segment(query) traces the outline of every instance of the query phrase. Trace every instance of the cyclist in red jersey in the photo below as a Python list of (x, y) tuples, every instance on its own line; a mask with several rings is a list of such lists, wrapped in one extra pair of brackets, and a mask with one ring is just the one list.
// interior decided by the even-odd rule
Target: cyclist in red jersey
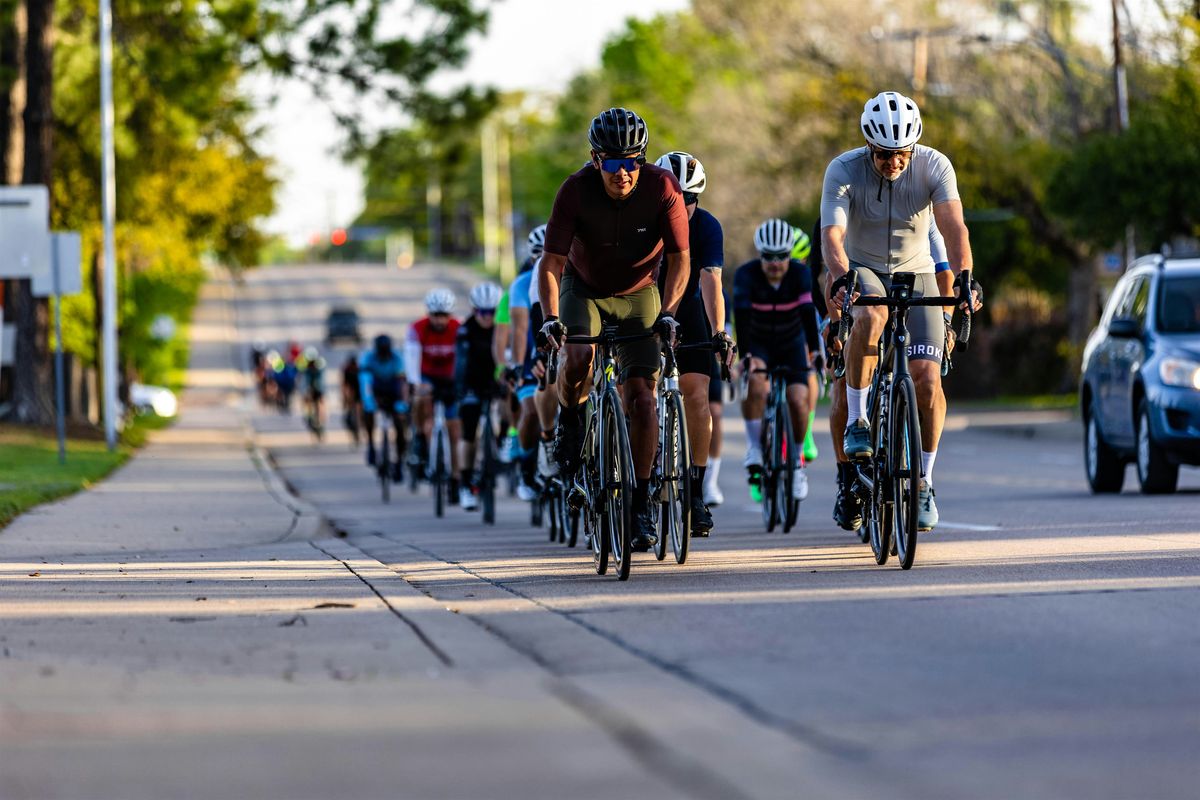
[(452, 475), (449, 481), (449, 502), (453, 505), (458, 503), (458, 468), (457, 448), (461, 433), (461, 425), (458, 416), (455, 375), (456, 340), (460, 323), (450, 315), (456, 299), (452, 291), (443, 288), (435, 288), (424, 297), (428, 316), (412, 324), (408, 331), (405, 348), (406, 370), (410, 383), (417, 386), (413, 409), (419, 457), (423, 464), (427, 462), (428, 444), (433, 428), (433, 403), (435, 399), (442, 403), (451, 444), (450, 452)]
[[(625, 108), (612, 108), (595, 117), (589, 131), (591, 162), (567, 178), (558, 191), (547, 227), (543, 256), (538, 268), (539, 295), (545, 318), (540, 335), (558, 349), (565, 335), (599, 335), (602, 324), (617, 324), (620, 336), (654, 331), (673, 339), (676, 325), (674, 316), (686, 287), (690, 270), (688, 217), (679, 183), (670, 171), (644, 163), (648, 137), (645, 121)], [(624, 406), (628, 415), (635, 477), (633, 547), (643, 551), (656, 543), (655, 526), (648, 508), (648, 485), (658, 439), (655, 389), (660, 363), (660, 342), (653, 338), (618, 346)], [(578, 462), (583, 428), (583, 402), (594, 355), (594, 346), (567, 345), (560, 387), (559, 427), (553, 448), (560, 471), (569, 474)], [(661, 298), (654, 278), (665, 257), (666, 274)]]

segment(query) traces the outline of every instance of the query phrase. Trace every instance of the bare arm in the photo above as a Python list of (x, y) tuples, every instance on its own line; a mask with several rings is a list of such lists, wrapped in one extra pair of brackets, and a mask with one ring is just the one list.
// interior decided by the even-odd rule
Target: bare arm
[(948, 256), (954, 276), (964, 269), (973, 270), (973, 259), (969, 242), (969, 233), (964, 221), (962, 203), (957, 199), (933, 205), (933, 213), (938, 228), (944, 238)]
[(537, 268), (537, 275), (539, 294), (539, 300), (543, 308), (545, 317), (559, 317), (559, 297), (562, 275), (566, 262), (566, 256), (553, 254), (545, 252), (542, 257)]
[(835, 225), (822, 227), (822, 253), (828, 274), (828, 285), (847, 274), (850, 268), (849, 260), (844, 248), (845, 234), (845, 228)]
[(679, 253), (666, 255), (666, 273), (662, 301), (662, 313), (674, 316), (686, 288), (690, 271), (690, 251), (684, 250)]
[(496, 323), (494, 327), (493, 342), (493, 357), (496, 364), (501, 365), (505, 364), (505, 357), (509, 344), (510, 325), (506, 323)]
[(510, 308), (511, 325), (513, 338), (511, 350), (513, 364), (519, 366), (524, 363), (528, 341), (529, 311), (523, 307)]
[(700, 286), (706, 312), (711, 329), (714, 334), (724, 331), (725, 325), (725, 313), (724, 298), (721, 281), (722, 269), (718, 267), (705, 267), (701, 273), (700, 280)]

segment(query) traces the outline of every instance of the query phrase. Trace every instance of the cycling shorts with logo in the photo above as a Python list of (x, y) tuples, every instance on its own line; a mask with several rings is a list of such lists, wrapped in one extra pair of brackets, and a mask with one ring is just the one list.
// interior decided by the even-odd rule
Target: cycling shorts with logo
[[(945, 326), (941, 307), (911, 307), (907, 319), (909, 334), (908, 359), (913, 360), (930, 360), (940, 363), (943, 357), (945, 342)], [(858, 271), (862, 294), (869, 296), (886, 296), (891, 285), (891, 278), (852, 261), (851, 266)], [(915, 274), (914, 297), (937, 296), (941, 295), (934, 272)]]
[[(599, 296), (585, 283), (574, 274), (564, 274), (560, 295), (560, 319), (571, 336), (598, 336), (603, 325), (616, 324), (618, 336), (645, 333), (653, 327), (662, 305), (657, 288), (652, 283), (627, 295), (611, 296)], [(622, 382), (634, 377), (656, 380), (660, 365), (660, 344), (657, 336), (615, 346)]]
[(454, 379), (440, 378), (422, 374), (421, 383), (432, 387), (432, 396), (435, 402), (441, 402), (444, 408), (446, 420), (456, 419), (458, 415), (458, 408), (456, 386)]

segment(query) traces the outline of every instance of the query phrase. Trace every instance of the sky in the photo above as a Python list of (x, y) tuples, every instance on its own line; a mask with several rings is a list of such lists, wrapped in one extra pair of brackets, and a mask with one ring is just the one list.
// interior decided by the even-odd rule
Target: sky
[[(604, 39), (621, 29), (627, 17), (649, 18), (656, 14), (688, 8), (690, 0), (605, 0), (603, 14), (588, 14), (586, 23), (581, 23), (578, 3), (561, 0), (504, 0), (493, 5), (488, 33), (471, 41), (471, 58), (463, 69), (440, 76), (434, 88), (443, 88), (468, 82), (503, 89), (559, 90), (575, 73), (597, 64)], [(265, 224), (266, 231), (284, 236), (294, 245), (306, 243), (311, 235), (349, 224), (362, 208), (363, 179), (358, 166), (345, 164), (333, 153), (342, 138), (332, 117), (304, 86), (291, 83), (273, 83), (261, 78), (249, 82), (250, 91), (262, 98), (275, 91), (279, 102), (258, 112), (255, 123), (264, 128), (261, 150), (276, 161), (276, 176), (283, 182), (277, 195), (278, 210)]]

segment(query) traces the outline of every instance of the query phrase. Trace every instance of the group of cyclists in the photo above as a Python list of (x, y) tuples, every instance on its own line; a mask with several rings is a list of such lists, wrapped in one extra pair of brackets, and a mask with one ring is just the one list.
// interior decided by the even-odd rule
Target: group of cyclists
[[(748, 443), (744, 464), (753, 497), (763, 468), (763, 416), (771, 380), (781, 381), (798, 458), (789, 484), (793, 503), (808, 496), (806, 465), (817, 456), (811, 429), (820, 387), (832, 380), (830, 423), (838, 469), (834, 520), (843, 528), (856, 531), (863, 523), (863, 497), (852, 489), (855, 463), (873, 456), (867, 397), (889, 311), (884, 307), (852, 304), (861, 297), (886, 296), (896, 274), (912, 272), (915, 296), (948, 296), (959, 273), (973, 266), (954, 170), (946, 155), (918, 143), (924, 127), (914, 101), (895, 92), (883, 92), (866, 103), (860, 122), (866, 144), (836, 157), (827, 168), (814, 237), (778, 218), (766, 219), (753, 233), (757, 257), (736, 268), (730, 297), (723, 288), (724, 236), (720, 220), (699, 205), (709, 179), (699, 159), (684, 151), (671, 151), (648, 163), (648, 126), (633, 110), (612, 107), (596, 116), (588, 129), (589, 160), (561, 184), (547, 223), (528, 234), (528, 255), (510, 287), (480, 282), (469, 293), (470, 313), (462, 322), (454, 317), (455, 293), (442, 287), (424, 297), (427, 316), (410, 325), (401, 350), (387, 334), (343, 369), (346, 407), (361, 405), (369, 464), (378, 460), (373, 421), (376, 413), (392, 416), (397, 481), (405, 463), (418, 470), (427, 462), (433, 403), (440, 403), (451, 443), (452, 475), (450, 501), (474, 510), (480, 409), (496, 407), (500, 450), (517, 465), (520, 498), (534, 502), (547, 480), (569, 478), (579, 470), (596, 347), (578, 340), (616, 330), (616, 376), (628, 428), (632, 468), (632, 548), (642, 552), (657, 544), (655, 517), (650, 506), (651, 474), (660, 446), (656, 400), (665, 347), (675, 349), (690, 455), (690, 533), (703, 538), (714, 528), (711, 507), (723, 501), (717, 479), (720, 467), (723, 373), (741, 375), (741, 407)], [(932, 478), (946, 406), (940, 378), (955, 341), (949, 323), (954, 306), (914, 308), (907, 347), (920, 421), (919, 529), (930, 530), (939, 522)], [(854, 322), (844, 345), (835, 334), (844, 309)], [(956, 294), (972, 312), (981, 305), (978, 295)], [(855, 273), (854, 294), (846, 300), (846, 276)]]
[(301, 391), (305, 419), (318, 437), (326, 427), (325, 392), (325, 360), (314, 346), (302, 347), (297, 341), (289, 341), (282, 352), (267, 347), (264, 342), (255, 342), (251, 350), (251, 370), (254, 375), (259, 403), (265, 407), (273, 406), (286, 415), (290, 413), (292, 398), (297, 390)]

